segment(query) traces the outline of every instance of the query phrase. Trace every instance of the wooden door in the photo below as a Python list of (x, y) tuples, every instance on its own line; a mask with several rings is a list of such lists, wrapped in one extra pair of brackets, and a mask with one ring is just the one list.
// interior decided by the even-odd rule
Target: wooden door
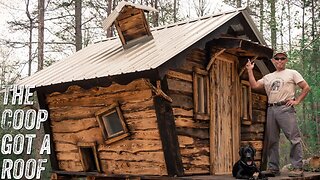
[(237, 157), (240, 140), (240, 121), (239, 114), (240, 108), (238, 102), (238, 97), (239, 91), (236, 90), (239, 88), (239, 83), (236, 67), (235, 60), (229, 57), (219, 56), (214, 61), (209, 71), (210, 75), (210, 102), (211, 106), (210, 113), (210, 169), (211, 174), (230, 174), (232, 171), (232, 167)]

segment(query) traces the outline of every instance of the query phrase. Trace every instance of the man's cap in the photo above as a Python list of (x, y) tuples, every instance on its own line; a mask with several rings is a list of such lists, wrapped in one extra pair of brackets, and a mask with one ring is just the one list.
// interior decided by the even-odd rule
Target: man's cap
[(286, 52), (282, 51), (283, 52), (276, 52), (273, 57), (275, 57), (279, 54), (281, 54), (285, 56), (286, 57), (288, 57)]

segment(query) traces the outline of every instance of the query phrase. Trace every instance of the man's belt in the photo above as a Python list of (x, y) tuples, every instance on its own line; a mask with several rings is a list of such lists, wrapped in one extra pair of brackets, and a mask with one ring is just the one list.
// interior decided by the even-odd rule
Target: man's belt
[(280, 106), (284, 105), (289, 101), (285, 100), (287, 101), (282, 101), (274, 103), (268, 103), (269, 108), (271, 106)]

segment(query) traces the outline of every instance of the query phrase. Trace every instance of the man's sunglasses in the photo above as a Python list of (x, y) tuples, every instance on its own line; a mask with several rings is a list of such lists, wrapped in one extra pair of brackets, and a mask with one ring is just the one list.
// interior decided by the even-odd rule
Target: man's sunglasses
[(278, 57), (273, 58), (278, 61), (279, 60), (283, 60), (281, 61), (288, 59), (285, 57), (280, 58)]

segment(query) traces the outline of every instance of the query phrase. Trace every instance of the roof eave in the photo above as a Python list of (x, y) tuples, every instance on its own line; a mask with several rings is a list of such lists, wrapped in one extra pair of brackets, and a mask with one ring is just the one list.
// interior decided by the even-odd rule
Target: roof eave
[(107, 87), (111, 85), (114, 82), (118, 84), (124, 85), (128, 84), (134, 80), (136, 79), (143, 78), (150, 79), (148, 80), (155, 81), (159, 79), (160, 79), (158, 69), (148, 69), (150, 70), (138, 71), (124, 74), (120, 74), (107, 76), (96, 78), (87, 79), (71, 81), (67, 82), (63, 82), (52, 84), (36, 86), (35, 87), (31, 89), (31, 91), (35, 91), (42, 90), (46, 92), (46, 94), (49, 94), (53, 92), (64, 92), (68, 87), (73, 85), (77, 85), (85, 89), (89, 89), (96, 86)]

